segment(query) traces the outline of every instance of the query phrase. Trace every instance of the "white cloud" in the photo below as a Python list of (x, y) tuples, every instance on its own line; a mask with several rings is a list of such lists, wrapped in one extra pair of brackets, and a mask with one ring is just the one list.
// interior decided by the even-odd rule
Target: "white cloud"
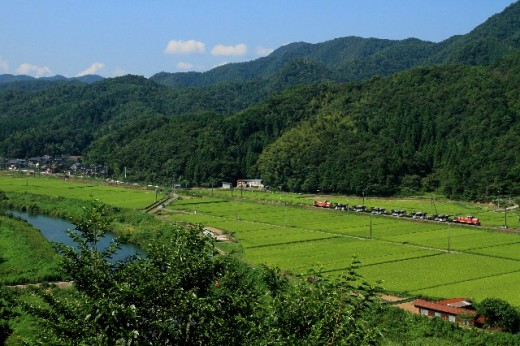
[(213, 64), (213, 68), (218, 67), (229, 64), (231, 62), (227, 61), (225, 61), (218, 64), (214, 65)]
[(201, 54), (205, 52), (205, 45), (203, 42), (194, 40), (183, 41), (181, 40), (170, 40), (167, 45), (165, 49), (165, 53), (170, 54), (194, 54), (196, 53)]
[(248, 49), (246, 45), (244, 44), (238, 44), (234, 46), (227, 46), (220, 44), (218, 45), (217, 45), (211, 50), (211, 54), (215, 56), (242, 56), (246, 54)]
[(86, 75), (92, 74), (96, 74), (97, 72), (105, 67), (105, 65), (104, 63), (96, 62), (89, 67), (78, 74), (77, 77), (80, 77)]
[(114, 69), (113, 77), (119, 77), (127, 74), (128, 73), (124, 70), (118, 67), (116, 67), (115, 71)]
[(190, 63), (184, 62), (180, 62), (175, 66), (178, 68), (184, 70), (188, 70), (193, 69), (194, 65)]
[(1, 57), (0, 58), (0, 71), (6, 73), (7, 73), (9, 69), (8, 62)]
[(274, 49), (258, 46), (256, 49), (256, 55), (262, 57), (267, 56), (273, 52), (274, 50)]
[(17, 74), (32, 75), (37, 77), (48, 76), (52, 74), (51, 69), (46, 66), (43, 67), (31, 64), (26, 63), (22, 63), (16, 70)]

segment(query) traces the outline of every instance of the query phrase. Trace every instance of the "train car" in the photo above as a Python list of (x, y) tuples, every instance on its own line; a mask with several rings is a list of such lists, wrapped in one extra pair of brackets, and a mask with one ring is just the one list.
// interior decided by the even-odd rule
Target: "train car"
[(326, 200), (324, 201), (314, 201), (314, 204), (312, 204), (316, 207), (326, 208), (330, 208), (332, 207), (332, 203)]
[(481, 225), (479, 219), (470, 215), (468, 216), (454, 216), (453, 221), (455, 223), (459, 223), (463, 224), (480, 226)]

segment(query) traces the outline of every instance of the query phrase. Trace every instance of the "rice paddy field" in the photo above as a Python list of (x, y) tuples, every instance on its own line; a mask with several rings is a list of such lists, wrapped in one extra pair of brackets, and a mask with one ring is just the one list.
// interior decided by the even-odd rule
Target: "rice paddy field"
[[(499, 227), (503, 222), (505, 213), (484, 205), (446, 201), (435, 201), (436, 212), (453, 215), (458, 213), (478, 216), (486, 227), (465, 226), (448, 223), (421, 221), (384, 216), (316, 208), (311, 206), (313, 196), (289, 194), (264, 194), (257, 192), (237, 193), (215, 191), (182, 198), (171, 205), (164, 214), (172, 221), (190, 222), (218, 228), (228, 232), (237, 243), (235, 247), (245, 261), (255, 265), (264, 263), (304, 277), (313, 271), (324, 277), (338, 275), (348, 269), (354, 258), (361, 262), (360, 274), (371, 283), (378, 283), (387, 291), (441, 298), (466, 297), (479, 301), (487, 297), (503, 298), (520, 308), (520, 295), (514, 293), (520, 282), (520, 235), (515, 231), (518, 227), (518, 213), (510, 211), (507, 233)], [(431, 199), (422, 200), (372, 199), (371, 205), (391, 209), (424, 210), (433, 203)], [(361, 204), (360, 199), (334, 198), (334, 202)]]
[[(506, 233), (502, 228), (506, 214), (492, 206), (429, 198), (421, 199), (387, 199), (365, 198), (365, 205), (390, 209), (402, 209), (454, 215), (472, 214), (481, 219), (483, 227), (455, 225), (317, 208), (311, 206), (313, 199), (329, 199), (336, 203), (363, 204), (361, 198), (341, 196), (317, 196), (282, 193), (268, 193), (245, 191), (216, 190), (191, 191), (162, 211), (160, 217), (169, 221), (194, 223), (221, 229), (230, 235), (233, 243), (216, 243), (226, 251), (234, 251), (252, 265), (267, 264), (304, 277), (309, 275), (336, 276), (348, 269), (353, 259), (360, 261), (359, 273), (371, 283), (379, 283), (386, 291), (441, 298), (466, 297), (479, 301), (489, 296), (505, 299), (520, 308), (520, 296), (515, 292), (520, 283), (520, 235), (515, 231), (520, 229), (518, 209), (508, 212), (507, 222), (509, 227)], [(154, 190), (111, 186), (102, 181), (69, 181), (55, 178), (12, 176), (0, 176), (0, 191), (25, 192), (38, 195), (88, 200), (95, 199), (119, 207), (140, 209), (154, 202), (157, 196)]]
[(109, 185), (103, 180), (74, 181), (67, 179), (54, 177), (38, 176), (17, 175), (0, 175), (0, 191), (11, 192), (27, 192), (33, 194), (55, 197), (71, 198), (83, 200), (91, 200), (96, 199), (108, 204), (119, 207), (128, 208), (143, 208), (155, 202), (156, 196), (155, 190), (144, 190), (141, 188), (125, 188), (121, 186), (113, 185)]

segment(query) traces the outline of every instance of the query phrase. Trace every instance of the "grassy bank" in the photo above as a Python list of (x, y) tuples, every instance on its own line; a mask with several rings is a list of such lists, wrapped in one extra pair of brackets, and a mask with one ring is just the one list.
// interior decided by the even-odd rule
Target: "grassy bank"
[(30, 283), (46, 281), (54, 281), (61, 278), (58, 269), (58, 256), (49, 242), (42, 236), (40, 232), (24, 221), (11, 217), (0, 215), (0, 284), (9, 284)]

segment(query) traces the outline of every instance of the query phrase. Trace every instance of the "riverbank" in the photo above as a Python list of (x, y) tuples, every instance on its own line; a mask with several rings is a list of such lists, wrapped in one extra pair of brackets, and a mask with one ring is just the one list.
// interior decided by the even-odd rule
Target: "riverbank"
[(59, 269), (59, 257), (52, 246), (40, 232), (26, 222), (16, 218), (5, 215), (0, 215), (0, 260), (0, 284), (6, 284), (10, 285), (22, 283), (33, 283), (47, 281), (56, 281), (62, 279)]

